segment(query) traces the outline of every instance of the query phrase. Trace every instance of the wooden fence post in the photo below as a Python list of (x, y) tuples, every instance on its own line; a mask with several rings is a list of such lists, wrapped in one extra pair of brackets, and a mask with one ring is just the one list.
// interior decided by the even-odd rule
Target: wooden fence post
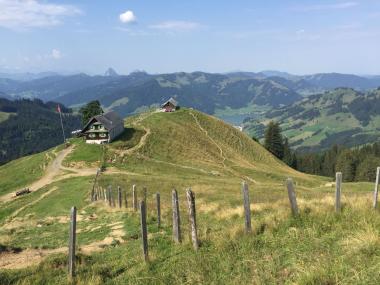
[(181, 243), (182, 239), (181, 237), (180, 222), (180, 215), (179, 208), (178, 195), (177, 190), (173, 189), (172, 192), (172, 199), (173, 217), (172, 215), (173, 221), (173, 238), (176, 243)]
[(148, 248), (147, 233), (146, 214), (146, 206), (144, 201), (141, 201), (140, 203), (140, 207), (141, 225), (142, 243), (142, 247), (143, 251), (144, 259), (147, 263), (148, 259)]
[(242, 190), (244, 206), (245, 225), (245, 232), (248, 233), (252, 231), (251, 222), (251, 213), (250, 206), (249, 191), (247, 183), (244, 180), (242, 183)]
[(191, 234), (192, 243), (195, 250), (198, 250), (199, 246), (199, 243), (197, 233), (196, 215), (195, 200), (195, 195), (192, 191), (190, 187), (186, 192), (187, 199), (189, 212), (189, 218)]
[(336, 175), (336, 190), (335, 197), (336, 199), (335, 204), (335, 208), (336, 212), (340, 212), (341, 208), (341, 188), (342, 178), (342, 174), (341, 172), (337, 172)]
[(161, 225), (161, 216), (160, 201), (160, 194), (158, 193), (156, 193), (156, 198), (157, 214), (157, 223), (159, 229)]
[(107, 196), (108, 200), (108, 204), (111, 208), (112, 206), (112, 196), (111, 198), (112, 194), (112, 190), (111, 186), (108, 186), (108, 190), (107, 194), (108, 198)]
[(124, 192), (125, 197), (124, 195), (125, 204), (125, 208), (128, 208), (128, 202), (127, 191)]
[(379, 181), (380, 177), (380, 167), (377, 167), (376, 176), (375, 188), (374, 192), (374, 196), (373, 207), (376, 209), (377, 208), (378, 196)]
[(76, 208), (75, 206), (71, 208), (70, 226), (69, 237), (69, 252), (68, 259), (69, 257), (68, 264), (68, 268), (69, 278), (73, 278), (75, 275), (75, 257), (76, 237)]
[(136, 211), (137, 209), (137, 196), (136, 187), (135, 183), (132, 187), (132, 202), (133, 210)]
[(122, 200), (121, 189), (119, 185), (118, 188), (118, 204), (119, 208), (122, 208)]
[(290, 178), (288, 178), (286, 182), (287, 186), (288, 196), (290, 202), (292, 214), (295, 216), (296, 215), (298, 215), (298, 207), (295, 193), (292, 179)]

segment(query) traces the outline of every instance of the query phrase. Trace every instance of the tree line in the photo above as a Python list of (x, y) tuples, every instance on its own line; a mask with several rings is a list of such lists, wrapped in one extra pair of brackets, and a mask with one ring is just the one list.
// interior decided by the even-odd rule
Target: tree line
[(338, 145), (334, 145), (327, 150), (317, 153), (298, 153), (290, 149), (287, 138), (282, 135), (280, 126), (277, 122), (271, 121), (266, 128), (264, 139), (264, 147), (274, 155), (296, 170), (310, 174), (334, 177), (336, 172), (339, 171), (343, 173), (343, 180), (347, 182), (360, 181), (374, 181), (376, 177), (376, 168), (380, 166), (380, 141), (369, 145), (350, 148)]

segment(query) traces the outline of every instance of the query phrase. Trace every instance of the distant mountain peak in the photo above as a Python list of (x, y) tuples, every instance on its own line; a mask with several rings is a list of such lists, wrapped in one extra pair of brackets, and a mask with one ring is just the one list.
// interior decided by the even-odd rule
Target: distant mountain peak
[(118, 74), (114, 69), (110, 67), (110, 68), (107, 69), (104, 75), (104, 76), (108, 76), (112, 77), (114, 76), (118, 76)]

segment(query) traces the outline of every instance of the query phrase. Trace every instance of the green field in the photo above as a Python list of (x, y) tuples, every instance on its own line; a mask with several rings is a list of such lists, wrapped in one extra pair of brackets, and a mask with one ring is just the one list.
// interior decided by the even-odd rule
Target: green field
[[(80, 176), (80, 170), (97, 164), (102, 150), (73, 140), (74, 150), (65, 158), (64, 165), (72, 165), (73, 171), (61, 174), (57, 180), (28, 195), (0, 203), (0, 284), (67, 284), (67, 247), (70, 206), (78, 207), (77, 242), (77, 269), (76, 284), (378, 284), (380, 280), (380, 212), (371, 208), (373, 183), (343, 183), (342, 213), (334, 213), (334, 187), (328, 178), (306, 175), (292, 170), (271, 155), (247, 136), (219, 120), (193, 110), (184, 109), (174, 113), (147, 113), (126, 119), (126, 126), (134, 130), (133, 134), (108, 145), (106, 153), (107, 170), (99, 176), (98, 186), (104, 188), (110, 185), (114, 191), (118, 185), (127, 196), (129, 208), (110, 208), (102, 201), (90, 203), (89, 198), (95, 175)], [(149, 262), (145, 263), (142, 256), (139, 222), (140, 214), (131, 209), (132, 184), (137, 185), (137, 196), (142, 199), (142, 187), (147, 187)], [(185, 192), (190, 186), (196, 195), (196, 202), (198, 233), (201, 245), (196, 253), (191, 246)], [(171, 192), (175, 187), (179, 194), (183, 243), (175, 244), (172, 240)], [(245, 235), (241, 190), (242, 179), (248, 182), (251, 197), (252, 233)], [(300, 212), (299, 216), (292, 218), (284, 182), (289, 176), (294, 180)], [(161, 193), (162, 215), (162, 228), (157, 227), (155, 202), (153, 195), (157, 192)], [(13, 162), (0, 167), (1, 173), (22, 173), (23, 169)], [(4, 194), (18, 189), (10, 181), (13, 177), (1, 176)], [(31, 158), (24, 158), (20, 160), (26, 170)]]
[(1, 112), (0, 113), (0, 123), (7, 120), (9, 117), (10, 116), (14, 114), (15, 113)]

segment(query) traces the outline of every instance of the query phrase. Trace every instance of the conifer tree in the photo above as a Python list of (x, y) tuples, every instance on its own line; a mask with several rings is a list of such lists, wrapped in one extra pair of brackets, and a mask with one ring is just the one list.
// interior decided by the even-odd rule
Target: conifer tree
[(351, 150), (347, 149), (348, 150), (343, 150), (339, 155), (337, 159), (336, 167), (336, 171), (339, 171), (343, 173), (343, 180), (349, 182), (351, 182), (355, 180), (355, 178), (357, 162), (354, 154)]
[(88, 103), (79, 110), (79, 112), (82, 116), (82, 124), (84, 125), (94, 116), (104, 113), (100, 103), (98, 100), (96, 100)]
[(278, 158), (283, 160), (284, 154), (284, 148), (283, 139), (281, 133), (281, 129), (278, 123), (277, 122), (271, 121), (268, 125), (265, 132), (265, 140), (264, 144), (265, 148)]
[(282, 160), (289, 166), (293, 167), (294, 163), (293, 158), (294, 160), (294, 155), (291, 150), (289, 146), (289, 143), (287, 138), (284, 139), (283, 148), (283, 158)]

